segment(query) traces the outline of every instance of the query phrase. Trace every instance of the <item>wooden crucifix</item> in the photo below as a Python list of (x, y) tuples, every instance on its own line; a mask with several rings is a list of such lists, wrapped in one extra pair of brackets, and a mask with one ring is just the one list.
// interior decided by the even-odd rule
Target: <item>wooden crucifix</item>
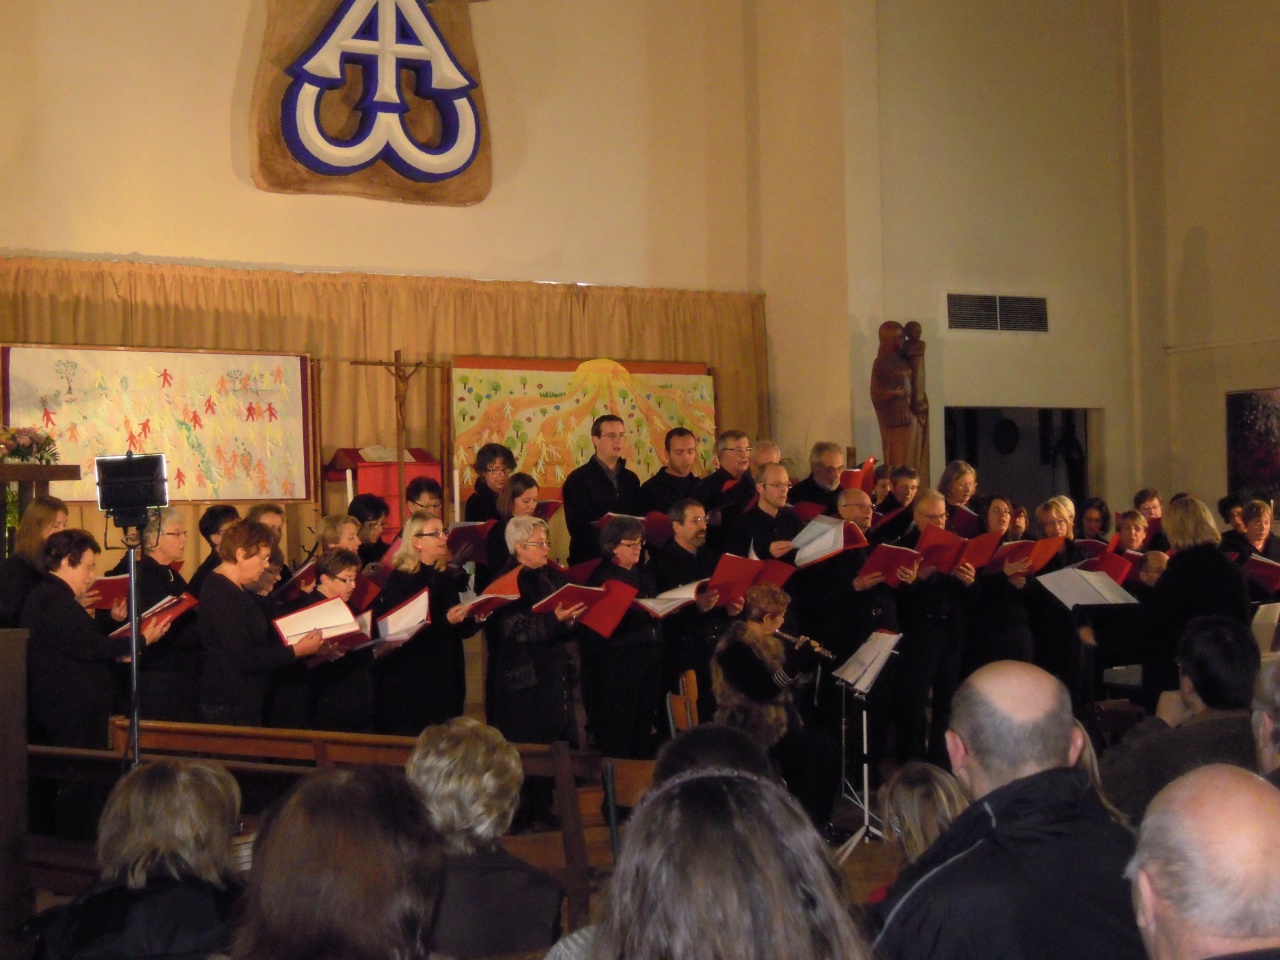
[[(424, 369), (447, 369), (447, 363), (421, 361), (407, 364), (402, 360), (402, 350), (396, 349), (393, 362), (381, 361), (349, 361), (351, 365), (381, 367), (391, 373), (395, 381), (396, 443), (398, 503), (402, 503), (406, 488), (403, 456), (406, 451), (405, 428), (408, 383), (418, 371)], [(402, 505), (397, 513), (404, 511)]]

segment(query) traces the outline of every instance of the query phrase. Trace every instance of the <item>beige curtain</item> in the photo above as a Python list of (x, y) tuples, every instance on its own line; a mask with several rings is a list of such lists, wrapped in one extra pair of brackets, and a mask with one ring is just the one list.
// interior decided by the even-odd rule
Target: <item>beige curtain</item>
[[(320, 462), (327, 462), (337, 447), (395, 443), (394, 386), (391, 375), (378, 367), (352, 366), (352, 360), (390, 361), (398, 348), (407, 362), (426, 361), (442, 365), (417, 373), (409, 388), (406, 442), (444, 456), (444, 366), (455, 355), (481, 355), (707, 362), (716, 377), (718, 426), (743, 428), (755, 437), (769, 432), (763, 295), (357, 274), (323, 274), (127, 262), (0, 258), (0, 340), (6, 343), (111, 345), (188, 350), (263, 351), (310, 354), (318, 365)], [(339, 511), (345, 504), (345, 488), (323, 484), (318, 504), (289, 507), (289, 553), (295, 557), (313, 538), (305, 532), (320, 514)], [(206, 551), (194, 531), (200, 507), (183, 505), (190, 532), (188, 552), (192, 567)], [(72, 520), (101, 531), (102, 516), (91, 505), (76, 508)]]

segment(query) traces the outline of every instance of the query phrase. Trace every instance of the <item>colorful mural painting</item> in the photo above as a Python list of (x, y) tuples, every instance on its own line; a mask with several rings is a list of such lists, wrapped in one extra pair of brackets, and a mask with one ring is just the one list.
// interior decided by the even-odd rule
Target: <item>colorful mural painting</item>
[(1270, 501), (1280, 496), (1280, 389), (1264, 389), (1228, 393), (1226, 398), (1227, 468), (1228, 489), (1233, 493), (1245, 494)]
[(472, 491), (476, 477), (471, 465), (480, 446), (489, 442), (503, 443), (515, 452), (519, 470), (535, 476), (545, 496), (554, 495), (570, 471), (591, 457), (590, 426), (595, 417), (611, 412), (627, 423), (628, 439), (624, 455), (628, 466), (644, 480), (663, 466), (665, 432), (676, 426), (688, 427), (698, 437), (699, 473), (709, 472), (714, 453), (715, 401), (713, 378), (705, 364), (618, 362), (608, 359), (553, 361), (517, 358), (459, 357), (453, 362), (453, 465), (459, 474), (463, 498)]
[(81, 464), (82, 480), (51, 484), (51, 494), (73, 501), (95, 501), (93, 459), (135, 452), (166, 454), (170, 500), (293, 500), (310, 498), (312, 442), (309, 359), (298, 355), (232, 354), (117, 349), (13, 346), (0, 348), (5, 423), (15, 426), (38, 426), (54, 434), (61, 462)]

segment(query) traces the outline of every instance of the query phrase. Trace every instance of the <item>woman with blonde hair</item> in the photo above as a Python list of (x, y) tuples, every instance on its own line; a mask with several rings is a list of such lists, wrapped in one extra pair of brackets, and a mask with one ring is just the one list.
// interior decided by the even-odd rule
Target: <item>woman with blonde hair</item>
[(122, 960), (141, 957), (158, 958), (201, 957), (225, 951), (229, 942), (231, 912), (242, 888), (232, 856), (232, 843), (239, 819), (240, 791), (234, 779), (220, 766), (207, 762), (167, 758), (129, 771), (114, 787), (101, 816), (97, 846), (101, 880), (61, 910), (41, 941), (37, 956), (44, 960)]
[(361, 544), (360, 536), (361, 522), (351, 514), (326, 516), (322, 518), (317, 537), (318, 548), (321, 553), (336, 549), (346, 549), (358, 554)]
[(445, 848), (445, 883), (431, 951), (462, 960), (550, 948), (556, 939), (563, 891), (555, 880), (505, 851), (498, 842), (510, 826), (519, 802), (524, 776), (519, 752), (496, 729), (468, 717), (457, 717), (445, 723), (423, 730), (406, 765), (407, 776), (420, 794), (430, 822), (441, 835)]
[(419, 509), (410, 516), (402, 531), (401, 544), (392, 561), (393, 570), (373, 606), (375, 620), (421, 592), (428, 590), (429, 621), (409, 639), (393, 650), (385, 647), (375, 651), (374, 676), (379, 732), (415, 736), (425, 727), (463, 714), (466, 693), (463, 639), (476, 631), (462, 606), (455, 579), (437, 565), (447, 550), (442, 519)]
[(1168, 504), (1163, 513), (1163, 531), (1167, 534), (1172, 550), (1166, 569), (1151, 591), (1150, 630), (1144, 644), (1142, 706), (1152, 713), (1162, 691), (1179, 689), (1179, 677), (1176, 659), (1179, 640), (1187, 624), (1197, 617), (1217, 614), (1231, 617), (1247, 625), (1251, 623), (1252, 615), (1247, 582), (1242, 570), (1219, 550), (1220, 534), (1207, 505), (1193, 497), (1186, 497)]
[[(882, 819), (886, 841), (901, 853), (905, 865), (912, 865), (969, 805), (970, 799), (953, 776), (941, 768), (924, 762), (910, 761), (894, 773), (881, 790)], [(891, 884), (887, 884), (869, 894), (867, 902), (876, 903), (883, 900)]]
[[(1033, 662), (1059, 678), (1072, 693), (1074, 702), (1079, 703), (1087, 699), (1087, 677), (1091, 676), (1091, 659), (1084, 649), (1086, 639), (1091, 639), (1091, 634), (1082, 632), (1074, 614), (1037, 582), (1027, 598), (1033, 647)], [(1071, 567), (1088, 559), (1088, 554), (1074, 542), (1074, 518), (1064, 502), (1065, 498), (1059, 496), (1046, 500), (1035, 510), (1035, 518), (1042, 539), (1062, 537), (1063, 541), (1056, 554), (1037, 572), (1036, 577)]]
[(67, 528), (68, 508), (60, 499), (48, 496), (36, 496), (29, 503), (20, 520), (16, 530), (13, 553), (0, 565), (0, 628), (17, 627), (23, 606), (30, 592), (44, 576), (39, 554), (45, 540), (52, 534)]

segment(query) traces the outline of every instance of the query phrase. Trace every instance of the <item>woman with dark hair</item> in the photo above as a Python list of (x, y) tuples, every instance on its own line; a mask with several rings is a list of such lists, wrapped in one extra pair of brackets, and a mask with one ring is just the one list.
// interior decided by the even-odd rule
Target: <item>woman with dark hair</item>
[[(662, 670), (662, 632), (660, 621), (633, 607), (628, 611), (608, 638), (586, 629), (579, 643), (582, 666), (583, 703), (596, 746), (604, 756), (645, 759), (653, 756), (653, 729), (663, 697)], [(638, 598), (651, 598), (657, 595), (656, 579), (647, 563), (643, 562), (644, 526), (636, 517), (611, 517), (599, 535), (602, 557), (587, 583), (591, 586), (605, 586), (612, 580), (636, 589)]]
[(390, 509), (385, 499), (373, 494), (363, 493), (355, 496), (348, 505), (347, 514), (355, 518), (360, 524), (358, 534), (360, 542), (358, 553), (363, 564), (367, 565), (380, 561), (391, 545), (383, 542), (382, 537), (386, 519), (390, 513)]
[(498, 577), (517, 569), (519, 599), (498, 609), (486, 622), (485, 633), (488, 651), (487, 701), (491, 723), (511, 742), (549, 743), (562, 739), (576, 745), (578, 738), (573, 710), (571, 663), (566, 646), (573, 625), (586, 609), (584, 603), (568, 607), (557, 605), (553, 612), (535, 613), (532, 608), (568, 582), (561, 574), (547, 566), (550, 544), (546, 522), (534, 517), (514, 517), (506, 527), (506, 540), (512, 556)]
[(199, 710), (204, 723), (262, 726), (264, 718), (264, 703), (273, 672), (300, 658), (331, 650), (331, 642), (323, 640), (319, 630), (310, 631), (290, 646), (282, 641), (248, 589), (262, 575), (276, 541), (271, 529), (256, 521), (242, 520), (225, 528), (219, 546), (220, 565), (209, 575), (200, 594), (196, 627), (202, 650), (202, 667), (198, 685)]
[(46, 539), (54, 533), (66, 529), (68, 517), (67, 505), (60, 499), (48, 496), (36, 496), (31, 500), (23, 514), (16, 530), (13, 553), (0, 565), (0, 627), (17, 627), (27, 596), (45, 574), (40, 560), (40, 551)]
[(517, 464), (513, 452), (503, 445), (496, 443), (486, 443), (478, 450), (472, 466), (476, 474), (474, 491), (467, 499), (464, 511), (464, 519), (469, 522), (482, 522), (492, 519), (501, 519), (497, 501), (511, 473), (515, 471)]
[(230, 942), (230, 917), (241, 887), (231, 848), (239, 817), (240, 789), (223, 767), (203, 761), (161, 759), (129, 771), (113, 788), (99, 821), (97, 855), (102, 879), (70, 903), (53, 909), (52, 923), (37, 945), (37, 960), (177, 960), (225, 952)]
[[(132, 646), (127, 636), (113, 639), (104, 635), (93, 618), (80, 603), (94, 583), (100, 546), (88, 531), (72, 529), (53, 533), (42, 545), (39, 558), (46, 576), (31, 590), (20, 618), (21, 626), (28, 630), (28, 684), (32, 742), (71, 747), (104, 748), (108, 745), (108, 723), (113, 703), (111, 665), (117, 658), (128, 655)], [(158, 620), (141, 630), (146, 645), (156, 642), (169, 628), (168, 620)]]
[(1080, 516), (1080, 538), (1107, 542), (1111, 533), (1112, 525), (1112, 513), (1106, 501), (1099, 497), (1091, 497), (1084, 501), (1081, 507)]
[(404, 528), (400, 546), (393, 559), (393, 570), (373, 606), (375, 619), (427, 588), (430, 621), (398, 648), (376, 648), (373, 669), (379, 732), (410, 736), (418, 735), (427, 725), (442, 723), (463, 713), (466, 695), (463, 638), (475, 632), (474, 620), (467, 619), (454, 578), (437, 565), (447, 550), (442, 520), (424, 511), (414, 511)]
[(699, 956), (740, 960), (869, 960), (871, 953), (854, 926), (847, 908), (842, 877), (800, 807), (782, 788), (753, 774), (712, 769), (682, 774), (651, 790), (629, 821), (619, 860), (605, 894), (602, 919), (595, 929), (585, 955), (595, 960), (664, 960), (671, 957)]
[(539, 486), (532, 476), (523, 472), (517, 472), (507, 478), (497, 499), (498, 519), (486, 537), (483, 556), (476, 562), (475, 587), (477, 592), (483, 591), (492, 580), (495, 572), (505, 567), (510, 558), (510, 552), (506, 544), (505, 533), (507, 523), (513, 516), (534, 516), (539, 498)]
[(811, 641), (794, 645), (778, 637), (791, 598), (774, 584), (759, 584), (748, 590), (744, 600), (744, 621), (733, 624), (718, 642), (712, 660), (712, 684), (717, 706), (714, 721), (746, 731), (767, 750), (779, 773), (817, 826), (825, 825), (830, 815), (839, 778), (837, 748), (821, 731), (804, 725), (793, 699), (793, 690), (803, 675), (815, 672), (819, 655)]
[[(976, 582), (978, 589), (967, 597), (970, 627), (962, 675), (966, 676), (975, 669), (993, 661), (1007, 659), (1029, 662), (1033, 659), (1033, 644), (1026, 590), (1027, 581), (1023, 574), (1028, 564), (1024, 561), (991, 571), (979, 570)], [(982, 515), (987, 532), (1000, 532), (1005, 541), (1016, 539), (1011, 533), (1013, 505), (1009, 499), (997, 495), (988, 498)]]
[(263, 827), (255, 847), (253, 871), (238, 920), (230, 955), (231, 960), (427, 960), (443, 876), (443, 848), (415, 791), (400, 771), (375, 766), (322, 771), (302, 780)]
[(222, 533), (230, 524), (240, 519), (237, 508), (229, 504), (213, 504), (202, 513), (198, 523), (198, 531), (210, 548), (210, 552), (197, 568), (189, 580), (188, 590), (198, 598), (203, 587), (204, 579), (222, 562), (217, 552)]

